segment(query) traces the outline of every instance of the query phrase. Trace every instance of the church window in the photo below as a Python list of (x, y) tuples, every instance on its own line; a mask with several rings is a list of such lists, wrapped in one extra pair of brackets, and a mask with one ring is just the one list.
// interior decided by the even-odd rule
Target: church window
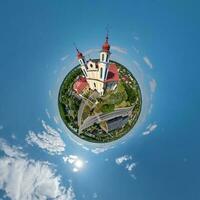
[(104, 54), (102, 54), (102, 61), (104, 61)]
[(83, 70), (86, 77), (87, 75), (86, 70), (84, 69)]
[(109, 56), (107, 54), (106, 58), (106, 62), (108, 62), (108, 58)]
[(100, 77), (102, 80), (103, 71), (101, 67), (100, 70)]
[(107, 70), (108, 70), (106, 67), (105, 74), (105, 80), (107, 75)]

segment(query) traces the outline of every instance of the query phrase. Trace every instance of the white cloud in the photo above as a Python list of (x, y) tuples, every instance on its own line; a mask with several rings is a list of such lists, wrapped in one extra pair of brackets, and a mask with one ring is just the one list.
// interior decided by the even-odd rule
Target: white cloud
[(24, 157), (27, 155), (22, 152), (22, 148), (20, 147), (13, 146), (11, 147), (8, 145), (6, 144), (8, 143), (4, 142), (6, 141), (0, 138), (0, 150), (4, 152), (7, 156), (12, 157)]
[(67, 55), (63, 57), (59, 60), (64, 61), (68, 58), (69, 58), (69, 55)]
[(96, 149), (91, 149), (91, 152), (97, 154), (102, 153), (108, 150), (107, 148), (94, 148)]
[(92, 53), (99, 52), (101, 50), (98, 48), (94, 49), (96, 48), (92, 49), (89, 49), (87, 50), (82, 54), (86, 56), (91, 54)]
[(113, 46), (112, 44), (111, 49), (112, 50), (113, 50), (119, 53), (126, 54), (127, 54), (127, 50), (118, 46)]
[(126, 168), (128, 171), (132, 171), (136, 166), (136, 163), (132, 162), (134, 163), (128, 164), (127, 163)]
[(81, 149), (87, 150), (85, 151), (90, 151), (95, 154), (105, 153), (104, 152), (109, 150), (111, 149), (114, 149), (115, 148), (114, 144), (113, 146), (102, 146), (94, 148), (94, 145), (87, 146), (86, 144), (82, 143), (79, 141), (72, 138), (70, 139), (74, 140), (72, 141), (83, 148)]
[(3, 125), (0, 125), (0, 130), (3, 130), (4, 126), (3, 128)]
[(73, 189), (71, 185), (66, 191), (66, 195), (64, 196), (63, 197), (63, 198), (58, 199), (60, 200), (75, 200), (75, 194)]
[(151, 91), (153, 94), (155, 92), (157, 85), (156, 80), (155, 79), (151, 79), (149, 83)]
[(67, 163), (73, 164), (77, 159), (78, 161), (78, 156), (74, 155), (71, 155), (63, 157), (64, 162), (69, 162)]
[(136, 167), (136, 163), (132, 161), (133, 159), (131, 155), (126, 155), (119, 157), (115, 159), (116, 164), (124, 167), (128, 172), (132, 178), (136, 179), (136, 176), (135, 175), (131, 173), (133, 169), (137, 168)]
[(133, 35), (133, 39), (138, 41), (140, 38), (138, 35), (138, 33), (134, 32), (131, 34)]
[(60, 155), (61, 154), (65, 151), (65, 144), (63, 140), (61, 138), (59, 132), (54, 129), (48, 125), (42, 120), (42, 124), (44, 129), (45, 130), (41, 132), (43, 133), (36, 133), (32, 131), (29, 131), (29, 133), (26, 138), (27, 143), (31, 145), (35, 144), (39, 146), (39, 147), (48, 151), (51, 155), (56, 154)]
[(91, 150), (89, 148), (83, 145), (82, 147), (83, 149), (89, 151), (87, 150)]
[(96, 192), (94, 194), (93, 192), (93, 197), (94, 199), (98, 198), (98, 196)]
[(157, 124), (154, 124), (150, 126), (149, 129), (151, 132), (157, 128)]
[(143, 135), (147, 135), (150, 134), (150, 131), (145, 131), (144, 130)]
[(96, 154), (102, 153), (108, 150), (107, 148), (96, 148), (94, 149), (93, 149), (90, 151)]
[(56, 116), (53, 117), (55, 123), (58, 124), (59, 122), (59, 118)]
[(98, 147), (94, 149), (91, 149), (91, 152), (97, 154), (99, 154), (114, 148), (114, 146), (110, 146), (108, 147)]
[(50, 89), (48, 92), (50, 99), (52, 96), (52, 91)]
[(153, 104), (151, 103), (149, 107), (149, 109), (148, 113), (151, 114), (153, 108)]
[(62, 130), (59, 128), (56, 129), (61, 133), (62, 133)]
[(148, 135), (154, 131), (157, 127), (158, 125), (154, 123), (155, 124), (151, 124), (151, 123), (147, 126), (146, 130), (141, 134), (146, 135)]
[(49, 119), (51, 118), (50, 114), (47, 108), (46, 107), (45, 112), (46, 114)]
[(153, 65), (147, 56), (144, 56), (143, 58), (144, 62), (150, 67), (151, 70), (153, 67)]
[(11, 137), (12, 139), (16, 139), (16, 135), (13, 133), (12, 132)]
[(133, 62), (136, 67), (140, 67), (140, 64), (135, 60), (133, 60)]
[(64, 156), (63, 159), (65, 163), (67, 163), (71, 164), (73, 168), (72, 167), (73, 172), (77, 172), (81, 170), (87, 162), (88, 161), (84, 161), (81, 159), (76, 155), (71, 155), (67, 156)]
[(120, 157), (119, 157), (115, 159), (116, 164), (120, 165), (121, 164), (126, 161), (131, 160), (132, 160), (132, 156), (125, 155)]
[(2, 158), (0, 158), (0, 189), (4, 190), (8, 198), (15, 200), (24, 200), (39, 199), (44, 200), (48, 199), (71, 200), (75, 199), (75, 195), (72, 186), (67, 189), (61, 185), (61, 177), (56, 175), (56, 171), (52, 169), (52, 167), (49, 163), (40, 161), (29, 160), (21, 150), (19, 150), (23, 148), (17, 147), (12, 147), (7, 144), (3, 139), (0, 139), (0, 150), (6, 155)]
[(132, 177), (130, 178), (134, 178), (132, 179), (136, 180), (136, 176), (133, 174), (129, 175)]

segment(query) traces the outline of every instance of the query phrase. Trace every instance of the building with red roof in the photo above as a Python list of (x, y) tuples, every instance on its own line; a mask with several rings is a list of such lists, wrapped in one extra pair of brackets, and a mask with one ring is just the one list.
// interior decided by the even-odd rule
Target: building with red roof
[(119, 77), (118, 68), (117, 69), (116, 64), (113, 63), (109, 65), (107, 77), (105, 81), (104, 81), (106, 85), (105, 84), (106, 88), (106, 89), (110, 90), (114, 90), (116, 87), (119, 81)]
[(81, 94), (85, 92), (89, 89), (89, 84), (87, 82), (86, 78), (81, 76), (81, 77), (78, 78), (75, 82), (73, 86), (74, 92), (75, 90), (77, 94)]
[(130, 80), (128, 76), (127, 75), (123, 75), (125, 76), (122, 76), (122, 80), (126, 82), (127, 83), (129, 83)]
[(105, 81), (106, 83), (114, 81), (114, 82), (118, 82), (119, 80), (119, 75), (118, 70), (116, 66), (116, 64), (112, 63), (111, 65), (110, 63), (108, 70), (107, 79)]

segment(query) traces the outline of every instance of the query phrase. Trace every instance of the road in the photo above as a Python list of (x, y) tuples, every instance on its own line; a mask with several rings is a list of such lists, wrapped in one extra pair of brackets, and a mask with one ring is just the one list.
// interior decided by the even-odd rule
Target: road
[(90, 108), (89, 102), (88, 104), (89, 100), (91, 103), (92, 99), (93, 101), (96, 99), (93, 99), (99, 96), (97, 92), (95, 90), (89, 97), (88, 99), (84, 98), (83, 97), (78, 111), (78, 126), (80, 127), (81, 126), (81, 122), (83, 111), (86, 105), (88, 105)]
[(83, 99), (82, 99), (78, 112), (78, 125), (80, 128), (81, 124), (82, 115), (85, 105), (86, 105), (86, 101)]
[(132, 111), (134, 107), (135, 106), (130, 106), (132, 107), (120, 108), (119, 108), (114, 111), (110, 113), (103, 113), (92, 116), (87, 117), (83, 123), (79, 128), (79, 133), (83, 132), (81, 131), (91, 126), (95, 123), (99, 123), (101, 122), (110, 120), (115, 118), (118, 117), (123, 116), (121, 117), (129, 115)]

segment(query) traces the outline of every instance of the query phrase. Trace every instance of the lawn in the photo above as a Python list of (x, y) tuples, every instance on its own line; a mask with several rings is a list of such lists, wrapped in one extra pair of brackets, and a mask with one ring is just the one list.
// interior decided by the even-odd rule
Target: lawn
[(114, 111), (115, 108), (126, 107), (130, 105), (130, 102), (127, 101), (128, 97), (127, 93), (126, 92), (125, 88), (122, 82), (120, 81), (117, 86), (117, 87), (114, 92), (110, 92), (110, 91), (105, 93), (105, 95), (100, 98), (99, 97), (99, 102), (95, 108), (94, 112), (95, 111), (97, 113), (101, 112), (106, 113)]

